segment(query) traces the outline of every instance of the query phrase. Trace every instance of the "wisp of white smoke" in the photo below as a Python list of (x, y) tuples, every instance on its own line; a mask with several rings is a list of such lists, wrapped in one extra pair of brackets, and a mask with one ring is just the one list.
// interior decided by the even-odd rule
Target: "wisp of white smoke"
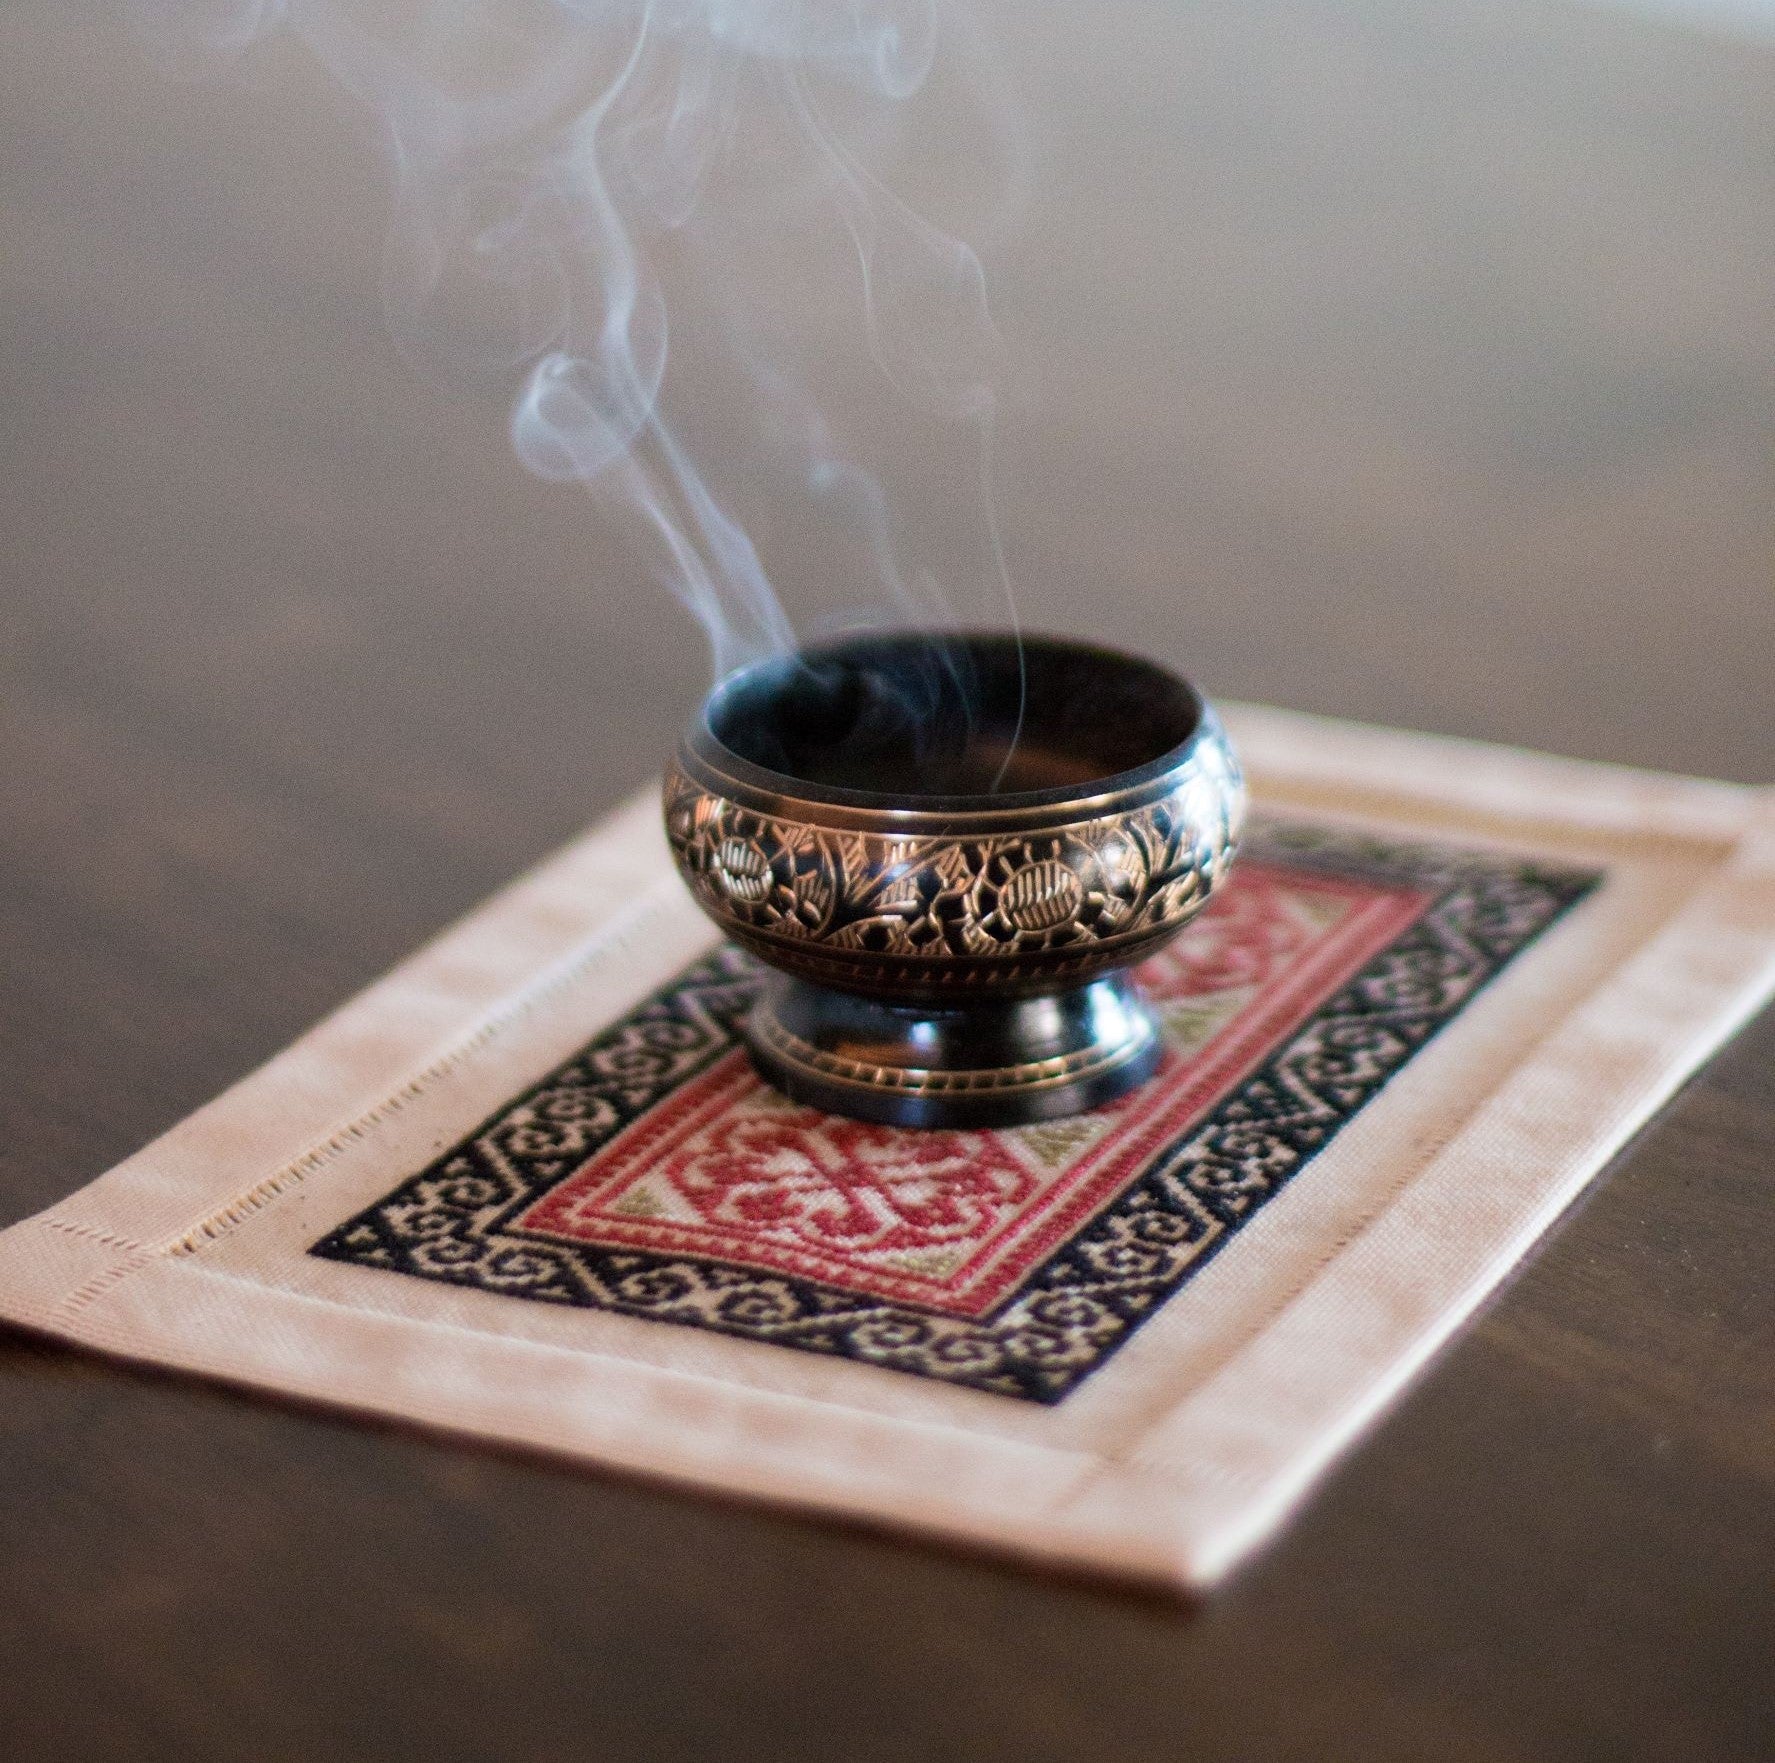
[(796, 642), (749, 534), (667, 411), (670, 312), (661, 260), (697, 298), (686, 335), (702, 353), (717, 347), (747, 392), (746, 426), (761, 451), (793, 457), (801, 488), (845, 525), (870, 562), (870, 616), (929, 629), (946, 621), (946, 598), (929, 574), (898, 567), (888, 506), (877, 480), (844, 453), (779, 341), (806, 230), (841, 227), (855, 249), (858, 335), (888, 388), (936, 421), (968, 426), (977, 439), (985, 571), (1016, 624), (991, 502), (995, 340), (977, 254), (918, 214), (872, 168), (871, 146), (928, 78), (945, 40), (976, 45), (926, 0), (128, 0), (143, 40), (166, 63), (206, 66), (241, 53), (272, 31), (289, 30), (373, 113), (390, 155), (394, 198), (381, 291), (399, 347), (429, 373), (502, 375), (512, 389), (510, 439), (524, 465), (545, 479), (585, 486), (636, 535), (654, 573), (704, 625), (718, 674)]

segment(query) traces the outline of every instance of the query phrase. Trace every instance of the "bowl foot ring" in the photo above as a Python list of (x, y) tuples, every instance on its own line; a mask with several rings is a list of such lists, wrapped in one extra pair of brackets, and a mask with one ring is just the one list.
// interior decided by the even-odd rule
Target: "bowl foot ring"
[(1064, 991), (1028, 997), (970, 1001), (962, 1008), (893, 1003), (773, 976), (744, 1026), (745, 1040), (759, 1075), (797, 1101), (854, 1118), (900, 1126), (946, 1128), (1013, 1126), (1073, 1114), (1117, 1098), (1153, 1075), (1164, 1051), (1153, 1013), (1126, 974), (1113, 974)]

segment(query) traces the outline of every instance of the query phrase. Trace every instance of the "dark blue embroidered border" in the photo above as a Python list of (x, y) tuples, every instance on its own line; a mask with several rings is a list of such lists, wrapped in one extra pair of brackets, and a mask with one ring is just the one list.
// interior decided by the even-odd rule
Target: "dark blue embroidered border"
[(1267, 825), (1254, 843), (1268, 861), (1413, 886), (1434, 896), (1426, 913), (1369, 964), (984, 1319), (963, 1318), (738, 1264), (535, 1238), (509, 1230), (509, 1222), (629, 1124), (736, 1044), (736, 1025), (752, 1000), (752, 968), (730, 948), (696, 964), (436, 1161), (312, 1246), (315, 1256), (552, 1304), (604, 1309), (826, 1354), (1038, 1402), (1056, 1402), (1106, 1359), (1294, 1177), (1373, 1096), (1519, 952), (1595, 885), (1600, 878), (1526, 862), (1391, 842), (1312, 826)]

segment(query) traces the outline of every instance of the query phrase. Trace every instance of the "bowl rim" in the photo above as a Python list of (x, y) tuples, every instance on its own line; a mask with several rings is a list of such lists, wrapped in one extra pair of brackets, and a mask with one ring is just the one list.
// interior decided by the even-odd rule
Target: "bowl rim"
[(888, 630), (858, 633), (800, 648), (794, 654), (811, 659), (842, 653), (874, 639), (889, 640), (933, 634), (953, 643), (996, 647), (1023, 646), (1097, 660), (1158, 675), (1185, 693), (1195, 715), (1184, 739), (1142, 764), (1086, 781), (1041, 789), (962, 794), (893, 793), (817, 784), (742, 757), (716, 735), (710, 716), (723, 697), (756, 671), (780, 664), (786, 658), (777, 654), (738, 667), (716, 682), (702, 699), (681, 744), (683, 753), (726, 781), (791, 802), (826, 805), (896, 822), (948, 815), (1011, 817), (1030, 811), (1062, 807), (1091, 808), (1165, 780), (1189, 766), (1199, 749), (1218, 733), (1218, 718), (1193, 682), (1154, 658), (1103, 644), (1050, 633), (973, 630), (947, 631)]

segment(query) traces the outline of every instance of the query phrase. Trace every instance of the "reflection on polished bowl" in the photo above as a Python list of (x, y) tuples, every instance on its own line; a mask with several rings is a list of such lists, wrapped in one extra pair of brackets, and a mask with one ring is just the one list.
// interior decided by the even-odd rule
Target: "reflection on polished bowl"
[(1199, 912), (1233, 860), (1245, 793), (1220, 721), (1189, 684), (1152, 661), (1058, 638), (870, 635), (753, 665), (719, 684), (685, 735), (665, 782), (665, 816), (674, 856), (698, 903), (724, 931), (773, 970), (748, 1026), (749, 1048), (763, 1075), (793, 1096), (841, 1113), (909, 1125), (1007, 1124), (1075, 1112), (1126, 1091), (1152, 1072), (1160, 1056), (1156, 1025), (1127, 974)]

